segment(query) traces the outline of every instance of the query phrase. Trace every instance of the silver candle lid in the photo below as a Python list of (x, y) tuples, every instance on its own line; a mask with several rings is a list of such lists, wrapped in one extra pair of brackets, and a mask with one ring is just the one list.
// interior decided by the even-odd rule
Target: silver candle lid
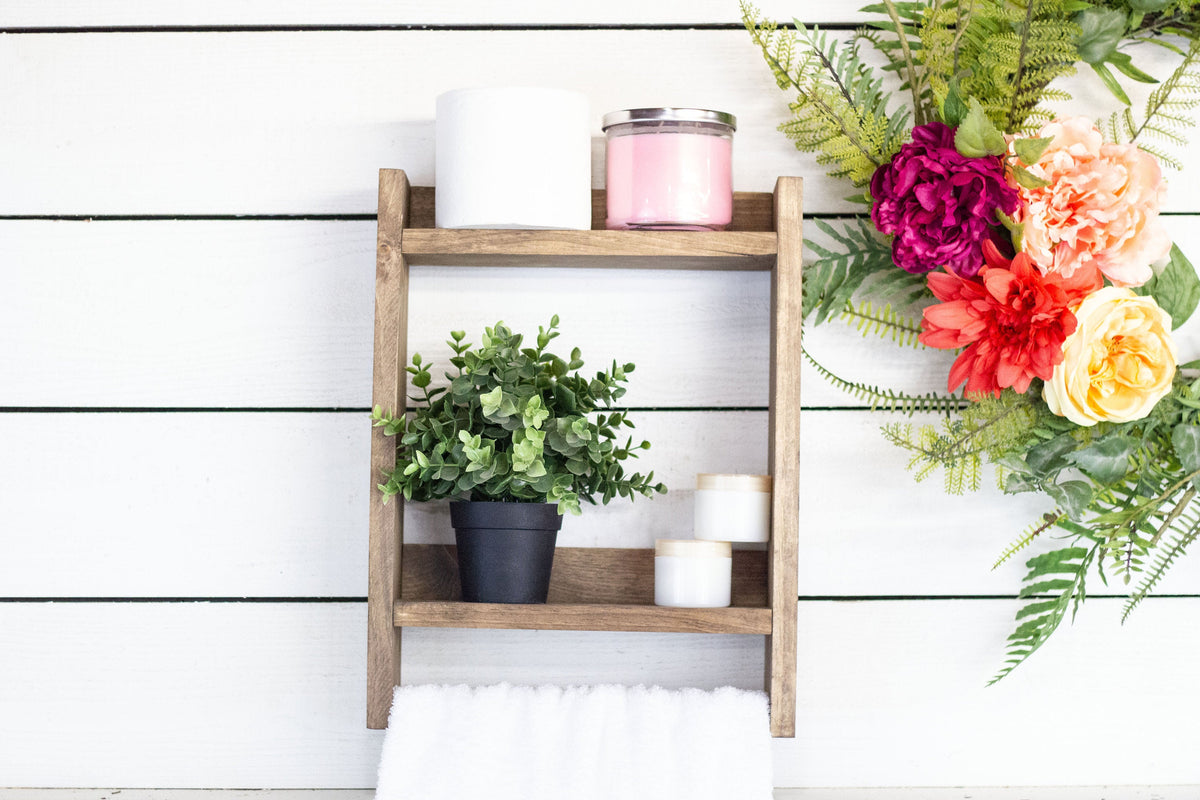
[(736, 131), (736, 119), (734, 115), (724, 112), (695, 108), (639, 108), (616, 111), (607, 113), (602, 117), (602, 130), (623, 123), (647, 121), (671, 121), (722, 124)]

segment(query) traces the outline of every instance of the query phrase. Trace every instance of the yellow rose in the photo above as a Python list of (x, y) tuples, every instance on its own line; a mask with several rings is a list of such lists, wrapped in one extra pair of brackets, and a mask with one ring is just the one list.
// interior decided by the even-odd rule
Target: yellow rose
[(1160, 399), (1170, 391), (1176, 364), (1176, 351), (1171, 335), (1171, 318), (1152, 298), (1137, 296), (1129, 289), (1109, 286), (1092, 293), (1074, 311), (1079, 326), (1063, 343), (1064, 358), (1044, 387), (1043, 396), (1052, 412), (1083, 426), (1090, 426), (1100, 421), (1125, 422), (1145, 418)]

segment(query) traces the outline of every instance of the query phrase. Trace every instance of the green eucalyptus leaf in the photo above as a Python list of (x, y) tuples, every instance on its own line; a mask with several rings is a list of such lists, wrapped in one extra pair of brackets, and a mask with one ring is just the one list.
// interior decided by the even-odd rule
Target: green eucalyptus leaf
[(490, 417), (496, 414), (499, 410), (503, 401), (503, 394), (502, 387), (496, 386), (494, 389), (479, 396), (480, 403), (485, 417)]
[(968, 113), (956, 130), (954, 141), (956, 150), (962, 155), (973, 158), (1001, 155), (1007, 151), (1007, 144), (1003, 135), (987, 116), (978, 100), (970, 97)]
[[(521, 347), (522, 337), (500, 322), (486, 330), (479, 348), (464, 343), (465, 333), (452, 330), (449, 345), (458, 374), (445, 373), (448, 385), (429, 390), (433, 365), (416, 356), (407, 371), (424, 396), (414, 395), (410, 414), (395, 418), (378, 408), (371, 409), (372, 424), (397, 437), (396, 468), (380, 488), (385, 498), (398, 494), (415, 501), (454, 497), (558, 503), (564, 511), (578, 512), (582, 500), (594, 504), (617, 497), (651, 496), (663, 488), (638, 475), (626, 476), (619, 462), (627, 453), (613, 449), (614, 429), (629, 422), (621, 412), (598, 415), (593, 423), (587, 416), (602, 402), (607, 406), (625, 390), (618, 385), (634, 370), (633, 364), (616, 364), (592, 382), (569, 372), (583, 367), (580, 349), (571, 349), (569, 361), (551, 352)], [(540, 329), (539, 346), (543, 348), (559, 336), (556, 316), (549, 327)]]

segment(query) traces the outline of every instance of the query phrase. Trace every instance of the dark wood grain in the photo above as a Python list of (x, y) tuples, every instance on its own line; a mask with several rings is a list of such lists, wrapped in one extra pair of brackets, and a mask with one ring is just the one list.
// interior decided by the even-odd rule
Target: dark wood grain
[[(559, 547), (555, 552), (548, 601), (553, 604), (585, 604), (652, 605), (654, 601), (654, 553), (652, 549), (628, 548), (581, 548)], [(449, 545), (405, 544), (403, 551), (402, 599), (409, 601), (451, 601), (461, 599), (458, 577), (456, 549)], [(766, 575), (767, 553), (761, 550), (735, 550), (733, 556), (732, 605), (740, 607), (767, 607)]]

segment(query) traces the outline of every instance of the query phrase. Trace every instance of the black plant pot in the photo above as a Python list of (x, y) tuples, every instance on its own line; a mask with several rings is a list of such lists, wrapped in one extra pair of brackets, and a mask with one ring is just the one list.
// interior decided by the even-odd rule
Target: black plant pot
[(556, 505), (548, 503), (482, 502), (451, 502), (451, 523), (455, 529), (462, 596), (464, 601), (520, 604), (546, 602), (557, 534), (562, 524), (562, 516), (557, 513)]

